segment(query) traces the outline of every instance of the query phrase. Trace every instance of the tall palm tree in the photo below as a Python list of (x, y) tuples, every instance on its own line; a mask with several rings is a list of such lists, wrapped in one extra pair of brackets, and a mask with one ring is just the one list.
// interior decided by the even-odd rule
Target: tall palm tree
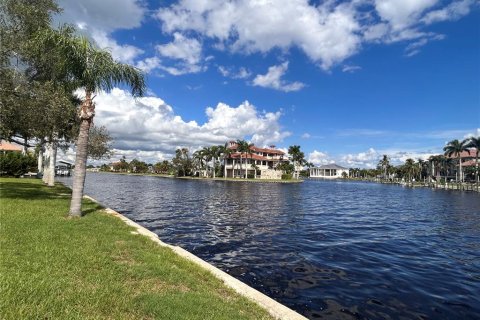
[[(249, 152), (250, 146), (250, 145), (247, 141), (243, 140), (238, 140), (236, 141), (237, 145), (237, 151), (240, 152), (240, 170), (242, 170), (242, 161), (243, 163), (242, 157), (245, 153), (245, 157), (248, 152)], [(246, 180), (247, 176), (247, 169), (245, 165), (244, 177)]]
[[(223, 161), (224, 169), (224, 177), (225, 179), (227, 175), (226, 172), (226, 167), (227, 163), (226, 162), (232, 152), (232, 149), (229, 148), (225, 146), (219, 146), (219, 153), (220, 157)], [(234, 167), (233, 165), (232, 168)]]
[(192, 156), (193, 156), (194, 161), (199, 165), (199, 169), (202, 171), (204, 171), (204, 165), (205, 157), (202, 151), (203, 150), (198, 150), (194, 152)]
[(476, 158), (475, 167), (475, 180), (478, 188), (479, 181), (479, 177), (478, 173), (479, 169), (479, 165), (478, 161), (480, 149), (480, 136), (476, 137), (472, 137), (466, 140), (466, 147), (469, 148), (475, 148), (475, 160)]
[(296, 145), (292, 145), (294, 146), (290, 146), (288, 150), (288, 154), (289, 154), (294, 166), (294, 177), (298, 180), (298, 176), (297, 165), (302, 165), (305, 161), (305, 157), (304, 153), (300, 150), (300, 146)]
[(413, 176), (414, 176), (415, 172), (417, 167), (415, 166), (415, 162), (413, 159), (409, 158), (410, 159), (406, 159), (405, 164), (405, 169), (408, 177), (408, 181), (411, 181)]
[(389, 159), (387, 155), (383, 155), (382, 159), (379, 161), (378, 166), (383, 169), (383, 174), (384, 180), (387, 176), (387, 172), (388, 168), (390, 165)]
[(38, 39), (44, 46), (58, 49), (64, 58), (63, 72), (67, 75), (70, 87), (85, 88), (85, 96), (79, 108), (80, 128), (76, 144), (76, 157), (72, 191), (72, 196), (69, 215), (74, 216), (81, 216), (81, 202), (83, 195), (86, 172), (87, 151), (89, 132), (95, 113), (94, 93), (101, 90), (109, 91), (119, 84), (125, 84), (130, 87), (134, 96), (142, 96), (145, 90), (145, 82), (143, 74), (137, 68), (115, 61), (109, 52), (94, 47), (87, 38), (78, 36), (58, 30), (46, 30), (38, 34)]
[(211, 156), (213, 161), (213, 178), (215, 178), (216, 174), (216, 164), (218, 157), (219, 159), (220, 153), (220, 146), (215, 145), (210, 147)]
[(457, 176), (457, 181), (463, 182), (461, 155), (462, 151), (466, 151), (470, 152), (467, 148), (467, 141), (465, 140), (461, 142), (459, 140), (455, 139), (447, 143), (447, 144), (443, 149), (445, 153), (446, 156), (449, 156), (453, 155), (457, 157), (459, 169), (459, 173)]
[(210, 166), (209, 164), (213, 157), (212, 147), (204, 147), (201, 151), (204, 157), (206, 164), (206, 173), (209, 177), (210, 175), (209, 170), (210, 172)]

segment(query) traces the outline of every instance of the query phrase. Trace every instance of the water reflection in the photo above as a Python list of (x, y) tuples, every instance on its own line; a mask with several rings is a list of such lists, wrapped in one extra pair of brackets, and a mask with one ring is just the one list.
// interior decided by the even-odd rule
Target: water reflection
[(86, 192), (108, 206), (120, 211), (158, 234), (164, 241), (181, 246), (281, 302), (286, 304), (311, 318), (336, 319), (454, 319), (480, 318), (480, 197), (476, 194), (439, 190), (402, 188), (397, 186), (364, 183), (308, 181), (302, 184), (289, 185), (177, 180), (149, 177), (88, 174)]

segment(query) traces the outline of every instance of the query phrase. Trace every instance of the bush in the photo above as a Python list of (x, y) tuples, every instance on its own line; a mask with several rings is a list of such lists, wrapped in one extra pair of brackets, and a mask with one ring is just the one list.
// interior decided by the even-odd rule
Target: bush
[(36, 166), (37, 162), (34, 156), (28, 155), (24, 155), (18, 152), (8, 152), (0, 154), (0, 175), (5, 176), (11, 176), (18, 177), (30, 171), (36, 170)]
[(291, 175), (293, 174), (282, 174), (281, 179), (284, 180), (291, 180), (293, 176)]

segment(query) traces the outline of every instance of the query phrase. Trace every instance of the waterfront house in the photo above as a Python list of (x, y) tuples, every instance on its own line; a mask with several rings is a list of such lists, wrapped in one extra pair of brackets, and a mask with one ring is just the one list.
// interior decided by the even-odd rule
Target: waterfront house
[(1, 140), (0, 143), (0, 152), (4, 153), (9, 152), (22, 152), (22, 147), (19, 146), (15, 144), (10, 143), (4, 140)]
[(346, 175), (347, 177), (349, 173), (349, 169), (332, 163), (333, 164), (323, 165), (319, 167), (314, 167), (309, 169), (310, 177), (313, 178), (319, 178), (332, 179), (341, 178), (345, 176)]
[(238, 147), (237, 143), (235, 141), (227, 142), (226, 147), (232, 150), (232, 153), (227, 156), (225, 160), (225, 164), (224, 173), (225, 177), (234, 178), (244, 177), (246, 169), (247, 173), (247, 177), (258, 179), (281, 179), (282, 175), (282, 171), (276, 169), (280, 163), (288, 161), (288, 159), (283, 151), (276, 149), (274, 145), (266, 148), (261, 148), (254, 146), (250, 146), (250, 152), (243, 154), (237, 151)]

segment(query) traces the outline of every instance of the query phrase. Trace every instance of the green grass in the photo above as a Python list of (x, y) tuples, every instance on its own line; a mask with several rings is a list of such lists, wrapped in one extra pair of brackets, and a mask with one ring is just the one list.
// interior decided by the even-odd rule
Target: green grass
[(85, 217), (74, 219), (67, 218), (70, 195), (70, 190), (60, 185), (50, 188), (43, 186), (39, 180), (1, 178), (0, 209), (0, 314), (2, 319), (270, 319), (269, 315), (257, 305), (233, 292), (207, 271), (176, 255), (170, 249), (161, 247), (145, 237), (130, 233), (134, 229), (127, 226), (119, 219), (104, 213), (100, 206), (90, 201), (84, 201)]

